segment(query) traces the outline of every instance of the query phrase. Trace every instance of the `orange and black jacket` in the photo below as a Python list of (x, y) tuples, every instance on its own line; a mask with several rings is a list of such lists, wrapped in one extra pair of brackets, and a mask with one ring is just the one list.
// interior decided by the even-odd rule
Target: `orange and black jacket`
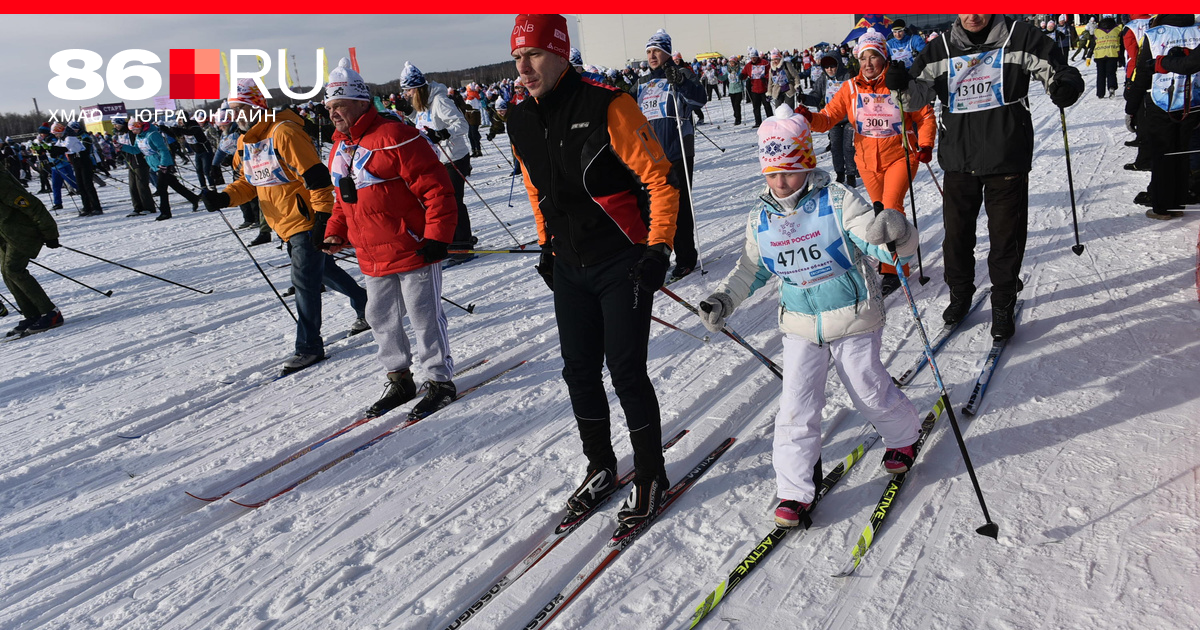
[(530, 98), (508, 109), (509, 134), (535, 215), (540, 244), (552, 243), (556, 257), (575, 266), (590, 266), (638, 244), (673, 244), (678, 210), (678, 190), (668, 183), (670, 163), (635, 100), (625, 92), (584, 79), (573, 68), (568, 68), (553, 90), (539, 99)]

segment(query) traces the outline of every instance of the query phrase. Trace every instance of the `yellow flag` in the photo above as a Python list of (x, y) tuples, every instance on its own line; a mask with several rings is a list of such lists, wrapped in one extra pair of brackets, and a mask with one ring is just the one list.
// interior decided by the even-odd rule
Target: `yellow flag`
[(282, 53), (280, 56), (281, 63), (285, 64), (284, 65), (285, 77), (288, 87), (293, 87), (293, 82), (290, 70), (288, 70), (286, 66), (287, 54), (287, 48), (282, 49)]
[(227, 57), (226, 52), (222, 50), (220, 54), (221, 58), (225, 71), (226, 79), (231, 91), (233, 87), (232, 80), (231, 72), (229, 66)]
[(329, 81), (329, 75), (328, 58), (325, 54), (325, 48), (319, 48), (318, 50), (322, 58), (324, 66), (323, 67), (323, 82), (327, 84)]

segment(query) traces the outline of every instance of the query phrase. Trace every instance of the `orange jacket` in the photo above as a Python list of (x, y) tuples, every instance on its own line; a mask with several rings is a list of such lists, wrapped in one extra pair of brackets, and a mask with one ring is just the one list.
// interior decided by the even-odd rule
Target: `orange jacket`
[[(331, 182), (315, 190), (308, 190), (303, 175), (311, 168), (318, 165), (324, 173), (323, 180), (329, 181), (328, 173), (303, 125), (303, 120), (291, 109), (275, 112), (275, 120), (261, 120), (239, 138), (232, 166), (239, 177), (223, 190), (230, 196), (230, 207), (241, 205), (257, 197), (264, 216), (271, 228), (286, 242), (293, 234), (312, 229), (316, 212), (331, 213), (333, 206), (333, 187)], [(285, 182), (271, 185), (255, 186), (248, 181), (243, 165), (247, 144), (263, 143), (268, 140), (279, 168), (269, 175), (272, 179)]]
[[(826, 132), (844, 119), (848, 119), (851, 127), (856, 129), (856, 93), (890, 94), (884, 83), (886, 69), (874, 81), (867, 81), (861, 73), (844, 83), (828, 104), (819, 112), (813, 114), (811, 129), (820, 132)], [(863, 136), (856, 131), (854, 137), (856, 161), (866, 170), (881, 172), (895, 162), (904, 158), (905, 152), (901, 135), (879, 138)], [(936, 119), (931, 105), (926, 105), (915, 112), (904, 112), (904, 128), (908, 131), (910, 152), (914, 152), (920, 147), (933, 147), (936, 136)]]

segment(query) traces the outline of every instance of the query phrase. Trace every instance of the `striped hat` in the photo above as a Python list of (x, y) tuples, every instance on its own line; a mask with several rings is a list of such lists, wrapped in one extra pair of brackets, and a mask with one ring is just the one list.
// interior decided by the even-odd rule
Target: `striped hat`
[(672, 55), (672, 41), (670, 35), (663, 29), (658, 29), (654, 35), (652, 35), (646, 45), (646, 50), (656, 49), (660, 50), (668, 55)]

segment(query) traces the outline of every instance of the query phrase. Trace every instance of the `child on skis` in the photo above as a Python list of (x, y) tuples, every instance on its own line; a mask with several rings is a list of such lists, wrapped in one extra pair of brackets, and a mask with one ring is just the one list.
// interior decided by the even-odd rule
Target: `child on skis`
[(783, 105), (758, 128), (760, 166), (768, 187), (749, 214), (744, 251), (733, 270), (700, 306), (706, 328), (718, 332), (737, 306), (774, 276), (780, 277), (781, 328), (784, 333), (784, 375), (780, 409), (776, 418), (773, 459), (780, 502), (774, 513), (777, 525), (791, 528), (806, 520), (819, 474), (822, 411), (829, 356), (833, 357), (838, 373), (857, 409), (873, 423), (887, 447), (882, 464), (889, 473), (906, 472), (911, 463), (920, 425), (916, 409), (894, 383), (880, 361), (881, 334), (885, 319), (878, 272), (866, 257), (892, 262), (887, 243), (893, 243), (902, 263), (916, 251), (917, 233), (898, 210), (888, 208), (876, 215), (871, 204), (856, 192), (832, 181), (825, 172), (817, 169), (809, 126), (805, 118)]

